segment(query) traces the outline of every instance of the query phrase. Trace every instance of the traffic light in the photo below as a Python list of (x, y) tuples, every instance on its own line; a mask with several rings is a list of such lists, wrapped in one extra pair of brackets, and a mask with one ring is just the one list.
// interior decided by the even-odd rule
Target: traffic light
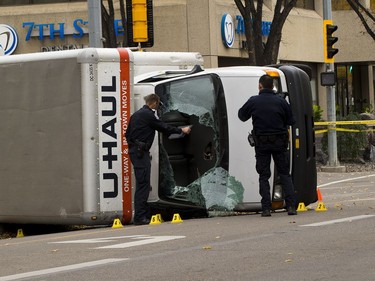
[(333, 34), (338, 28), (337, 26), (333, 24), (332, 20), (324, 20), (323, 32), (324, 40), (324, 61), (327, 63), (333, 63), (334, 61), (333, 57), (337, 54), (339, 50), (333, 47), (335, 46), (333, 46), (338, 40), (338, 38), (333, 36)]
[(127, 24), (126, 29), (127, 33), (128, 45), (130, 47), (137, 47), (140, 42), (142, 47), (152, 47), (154, 43), (153, 30), (153, 7), (152, 0), (126, 0), (126, 4)]

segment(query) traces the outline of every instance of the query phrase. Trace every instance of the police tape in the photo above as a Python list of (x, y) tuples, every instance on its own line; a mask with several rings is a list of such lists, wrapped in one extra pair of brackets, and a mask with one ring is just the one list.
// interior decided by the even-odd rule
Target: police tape
[(363, 132), (375, 132), (375, 130), (373, 129), (361, 130), (357, 130), (341, 128), (329, 128), (327, 129), (319, 130), (315, 130), (315, 134), (320, 134), (325, 133), (329, 131), (333, 131), (348, 132), (356, 133)]
[(325, 125), (375, 125), (375, 120), (357, 120), (355, 121), (330, 121), (318, 122), (314, 122), (315, 127), (316, 126)]
[(358, 120), (356, 121), (334, 121), (314, 122), (315, 127), (316, 126), (331, 126), (326, 129), (316, 130), (315, 129), (315, 134), (320, 134), (325, 133), (331, 130), (331, 131), (350, 132), (354, 133), (367, 132), (374, 132), (375, 130), (373, 129), (363, 129), (365, 130), (354, 129), (338, 128), (334, 126), (339, 125), (369, 125), (372, 127), (371, 125), (375, 126), (375, 120)]

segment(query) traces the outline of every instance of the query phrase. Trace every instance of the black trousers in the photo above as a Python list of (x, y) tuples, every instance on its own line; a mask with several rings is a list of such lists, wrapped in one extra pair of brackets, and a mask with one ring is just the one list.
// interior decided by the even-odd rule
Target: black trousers
[(270, 165), (272, 156), (275, 163), (282, 185), (285, 198), (286, 207), (295, 206), (295, 199), (294, 186), (289, 171), (289, 165), (286, 154), (285, 142), (280, 140), (279, 142), (278, 140), (273, 143), (261, 143), (255, 147), (256, 157), (256, 169), (259, 175), (259, 192), (262, 198), (261, 201), (262, 209), (271, 209), (271, 200), (269, 180), (271, 173)]
[(142, 156), (141, 156), (131, 149), (130, 152), (130, 158), (134, 169), (136, 181), (136, 188), (134, 196), (134, 209), (135, 211), (134, 216), (134, 220), (137, 221), (147, 218), (149, 219), (151, 215), (149, 206), (148, 201), (150, 190), (151, 159), (149, 152), (145, 151)]

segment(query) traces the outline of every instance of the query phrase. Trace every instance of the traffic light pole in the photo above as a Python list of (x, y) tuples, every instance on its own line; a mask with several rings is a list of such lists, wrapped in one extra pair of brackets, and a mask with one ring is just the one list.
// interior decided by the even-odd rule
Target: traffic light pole
[[(337, 136), (336, 131), (335, 129), (336, 125), (329, 125), (328, 128), (328, 166), (339, 166), (339, 163), (337, 155)], [(336, 107), (335, 90), (335, 86), (327, 86), (327, 118), (329, 122), (336, 122)], [(328, 63), (330, 64), (326, 64), (326, 72), (330, 72), (334, 71), (334, 64), (332, 63)]]
[[(338, 167), (339, 163), (337, 155), (337, 135), (335, 129), (336, 125), (328, 125), (328, 167)], [(327, 86), (327, 117), (329, 122), (336, 122), (336, 113), (335, 86)], [(323, 0), (323, 12), (324, 20), (332, 20), (332, 11), (331, 0)], [(334, 72), (334, 63), (326, 63), (326, 72)]]
[(103, 47), (102, 36), (102, 31), (101, 10), (101, 1), (99, 0), (87, 0), (88, 9), (89, 27), (89, 46), (92, 47), (101, 48)]

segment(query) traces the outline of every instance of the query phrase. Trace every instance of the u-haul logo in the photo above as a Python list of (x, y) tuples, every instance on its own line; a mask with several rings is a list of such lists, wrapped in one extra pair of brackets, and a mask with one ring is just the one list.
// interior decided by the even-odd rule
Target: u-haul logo
[(118, 172), (121, 171), (121, 149), (120, 151), (121, 144), (119, 141), (121, 138), (121, 134), (118, 123), (118, 113), (119, 109), (118, 104), (119, 99), (118, 96), (118, 83), (119, 77), (111, 76), (109, 83), (101, 86), (100, 97), (100, 106), (99, 110), (101, 119), (99, 130), (100, 130), (100, 144), (101, 189), (103, 189), (103, 199), (116, 198), (119, 194), (119, 180), (121, 180), (121, 174)]
[[(99, 161), (100, 205), (101, 211), (122, 211), (125, 220), (130, 222), (132, 211), (131, 182), (131, 166), (128, 151), (128, 145), (124, 136), (130, 117), (130, 108), (129, 110), (130, 96), (129, 65), (128, 60), (125, 60), (119, 65), (113, 62), (98, 64), (98, 73), (102, 73), (106, 75), (99, 76), (99, 95), (98, 99), (99, 123)], [(128, 55), (126, 50), (119, 50), (120, 57)]]

